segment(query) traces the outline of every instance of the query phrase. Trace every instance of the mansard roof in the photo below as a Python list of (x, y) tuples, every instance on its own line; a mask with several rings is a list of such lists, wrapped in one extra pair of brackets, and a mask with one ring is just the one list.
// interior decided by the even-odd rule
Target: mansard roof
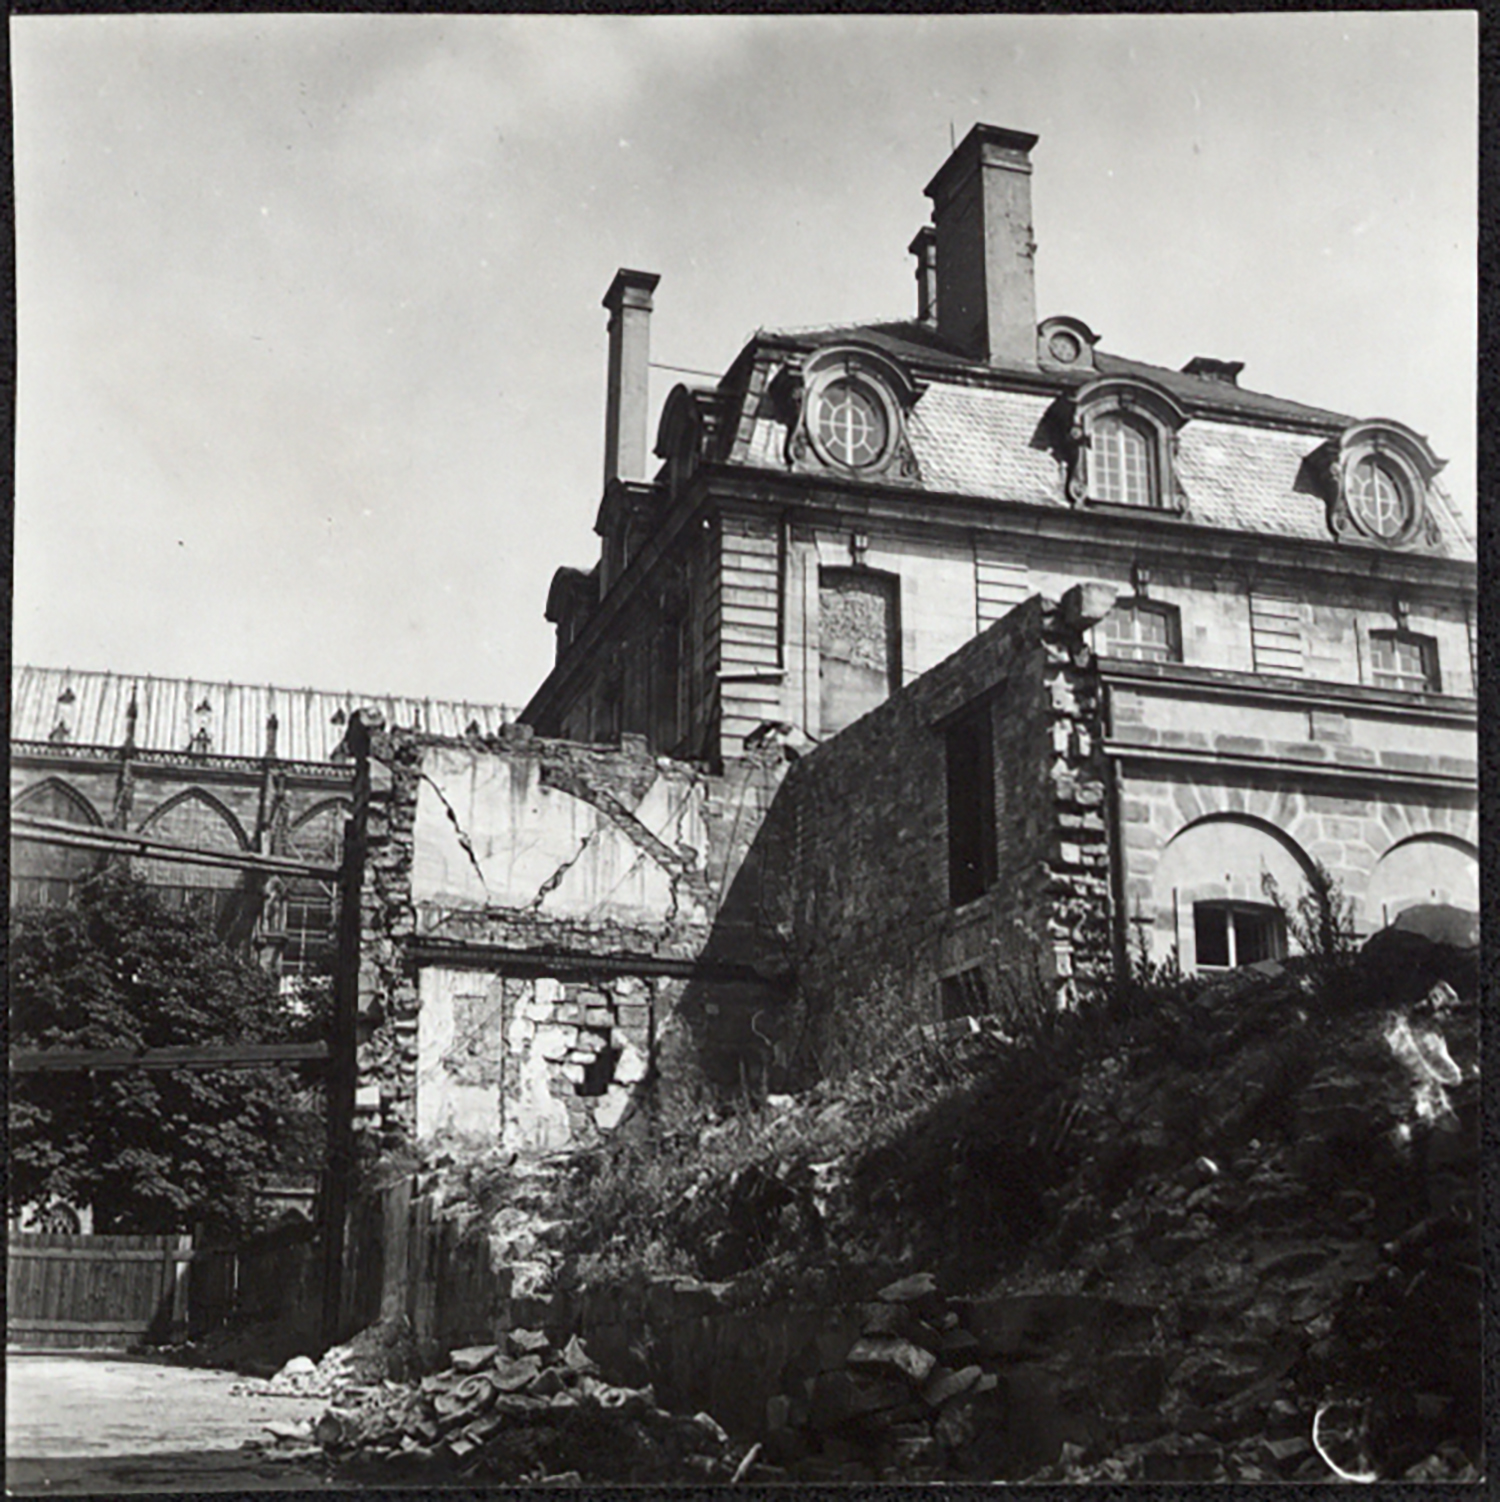
[[(1102, 379), (1125, 377), (1162, 392), (1187, 415), (1174, 461), (1184, 497), (1183, 519), (1226, 530), (1326, 542), (1331, 538), (1327, 500), (1309, 480), (1306, 462), (1319, 445), (1359, 426), (1353, 416), (1242, 388), (1233, 380), (1136, 361), (1094, 347), (1089, 369), (992, 364), (959, 355), (931, 325), (913, 320), (757, 332), (728, 369), (718, 388), (724, 408), (716, 448), (706, 455), (722, 462), (779, 470), (785, 469), (787, 428), (773, 398), (775, 370), (831, 345), (867, 346), (903, 363), (924, 390), (908, 417), (907, 434), (923, 490), (1057, 507), (1067, 506), (1057, 458), (1046, 437), (1050, 411), (1058, 400)], [(1440, 531), (1436, 554), (1468, 561), (1475, 557), (1473, 534), (1438, 482), (1429, 485), (1429, 510)], [(1230, 362), (1193, 360), (1198, 370), (1233, 371)]]
[(210, 755), (256, 759), (267, 754), (267, 719), (274, 713), (278, 722), (276, 753), (278, 760), (328, 763), (344, 738), (348, 718), (356, 709), (377, 707), (389, 725), (460, 737), (475, 723), (482, 735), (496, 734), (517, 712), (502, 705), (316, 690), (17, 665), (12, 668), (11, 734), (13, 741), (48, 742), (60, 720), (67, 725), (66, 745), (118, 748), (126, 741), (129, 703), (136, 702), (135, 745), (145, 751), (186, 753), (197, 731), (208, 729)]
[(928, 366), (997, 383), (1018, 378), (1067, 390), (1103, 374), (1128, 375), (1155, 382), (1193, 411), (1339, 429), (1357, 420), (1352, 416), (1244, 388), (1227, 381), (1130, 359), (1097, 348), (1095, 369), (1077, 371), (977, 361), (958, 352), (934, 327), (915, 319), (785, 330), (761, 330), (756, 340), (809, 349), (840, 341), (867, 342), (917, 366)]

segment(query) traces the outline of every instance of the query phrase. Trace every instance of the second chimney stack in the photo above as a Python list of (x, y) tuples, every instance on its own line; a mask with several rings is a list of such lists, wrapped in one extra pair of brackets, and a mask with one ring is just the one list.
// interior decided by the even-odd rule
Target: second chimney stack
[(652, 294), (660, 279), (658, 274), (622, 268), (616, 273), (602, 304), (609, 311), (604, 486), (617, 479), (638, 480), (646, 479), (650, 316), (653, 308)]

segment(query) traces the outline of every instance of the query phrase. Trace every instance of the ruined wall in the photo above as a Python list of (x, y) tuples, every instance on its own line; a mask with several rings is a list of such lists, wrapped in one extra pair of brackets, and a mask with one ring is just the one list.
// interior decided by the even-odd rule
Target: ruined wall
[[(1081, 588), (1062, 606), (1035, 597), (792, 768), (758, 840), (763, 868), (774, 876), (775, 901), (760, 893), (761, 922), (784, 943), (797, 988), (801, 1033), (785, 1040), (788, 1067), (802, 1074), (869, 1062), (921, 1024), (955, 1011), (992, 1011), (1018, 1018), (1068, 1002), (1103, 977), (1111, 965), (1107, 833), (1095, 670), (1082, 634), (1110, 603), (1108, 594)], [(955, 715), (985, 705), (993, 734), (994, 879), (984, 895), (956, 907), (950, 897), (946, 730)]]
[(623, 1122), (667, 1053), (678, 1076), (703, 1066), (723, 1074), (751, 1017), (781, 1010), (776, 983), (756, 967), (756, 934), (748, 922), (717, 923), (722, 897), (742, 867), (782, 772), (779, 755), (746, 761), (724, 779), (647, 753), (638, 740), (617, 748), (532, 739), (523, 728), (496, 742), (456, 742), (381, 730), (371, 740), (370, 757), (379, 793), (362, 893), (358, 1110), (364, 1127), (388, 1143), (443, 1131), (469, 1134), (530, 1152), (591, 1143)]

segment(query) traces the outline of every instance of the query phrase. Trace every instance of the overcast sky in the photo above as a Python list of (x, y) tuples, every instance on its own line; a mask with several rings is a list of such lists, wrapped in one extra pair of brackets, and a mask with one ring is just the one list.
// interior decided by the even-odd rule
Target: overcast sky
[[(12, 18), (19, 358), (14, 658), (39, 664), (524, 704), (553, 661), (543, 606), (553, 569), (597, 558), (606, 320), (599, 301), (619, 265), (658, 271), (652, 359), (720, 372), (753, 329), (913, 316), (916, 290), (906, 246), (930, 209), (921, 189), (975, 120), (1033, 131), (1038, 313), (1081, 316), (1112, 352), (1177, 368), (1196, 354), (1245, 361), (1242, 386), (1415, 427), (1450, 461), (1444, 480), (1467, 515), (1474, 509), (1476, 26), (1470, 13), (1138, 17), (483, 17), (170, 15)], [(679, 374), (652, 371), (652, 434), (660, 404)]]

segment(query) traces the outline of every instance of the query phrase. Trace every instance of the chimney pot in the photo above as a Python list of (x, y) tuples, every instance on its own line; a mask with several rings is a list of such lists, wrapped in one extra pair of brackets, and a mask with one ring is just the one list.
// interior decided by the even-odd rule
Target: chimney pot
[(1036, 327), (1030, 152), (1038, 139), (1034, 134), (976, 123), (924, 190), (932, 201), (936, 260), (937, 325), (940, 333), (970, 355), (993, 364), (1036, 366)]
[(938, 321), (936, 231), (930, 224), (920, 229), (908, 247), (909, 253), (916, 258), (916, 278), (918, 290), (918, 321), (935, 326)]
[(652, 294), (660, 279), (657, 274), (620, 267), (602, 301), (609, 314), (604, 486), (617, 479), (646, 479), (650, 316), (653, 308)]
[(1231, 385), (1237, 385), (1239, 375), (1244, 367), (1244, 362), (1219, 360), (1215, 358), (1198, 356), (1190, 359), (1183, 368), (1183, 373)]

